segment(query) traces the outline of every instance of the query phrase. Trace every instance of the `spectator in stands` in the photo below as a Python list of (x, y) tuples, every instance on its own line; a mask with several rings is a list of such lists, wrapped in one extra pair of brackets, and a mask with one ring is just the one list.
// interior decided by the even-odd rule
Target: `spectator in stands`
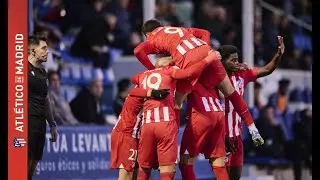
[(312, 69), (313, 59), (312, 52), (308, 51), (307, 51), (303, 53), (303, 58), (300, 62), (300, 63), (299, 67), (303, 70), (306, 70), (311, 71)]
[(57, 72), (55, 71), (50, 71), (48, 72), (49, 86), (48, 95), (50, 99), (51, 107), (53, 109), (53, 113), (54, 119), (59, 125), (74, 125), (79, 124), (78, 120), (74, 117), (71, 111), (71, 109), (68, 102), (64, 98), (60, 88), (60, 78)]
[(284, 54), (283, 57), (282, 61), (279, 63), (279, 67), (284, 68), (288, 68), (293, 67), (295, 66), (290, 64), (292, 64), (292, 59), (294, 47), (293, 40), (293, 27), (290, 21), (285, 17), (283, 17), (280, 24), (280, 34), (283, 35), (284, 39), (286, 39), (286, 52), (288, 52)]
[(71, 47), (71, 55), (79, 57), (88, 58), (93, 58), (94, 62), (94, 67), (99, 68), (105, 69), (109, 67), (110, 59), (110, 49), (112, 46), (116, 46), (117, 40), (117, 34), (116, 25), (117, 19), (115, 15), (106, 13), (103, 16), (92, 19), (92, 21), (83, 26), (80, 32), (77, 36), (75, 41)]
[(103, 92), (103, 83), (101, 79), (95, 78), (90, 82), (88, 87), (84, 87), (76, 96), (70, 103), (71, 109), (74, 115), (80, 122), (88, 124), (95, 124), (102, 125), (106, 124), (106, 122), (101, 110), (100, 100)]
[(183, 26), (183, 24), (180, 20), (176, 14), (176, 4), (173, 2), (171, 2), (169, 3), (164, 0), (160, 0), (158, 4), (156, 6), (156, 18), (164, 25), (169, 25), (177, 27), (182, 26)]
[(130, 36), (131, 31), (130, 14), (128, 10), (129, 0), (115, 0), (108, 3), (107, 2), (106, 8), (106, 12), (109, 12), (114, 14), (118, 20), (117, 23), (117, 27), (118, 27), (120, 32), (119, 35), (122, 40), (125, 40), (129, 38)]
[(256, 123), (257, 128), (258, 128), (261, 135), (265, 139), (265, 143), (264, 147), (260, 148), (257, 149), (257, 154), (262, 156), (266, 156), (276, 158), (284, 158), (285, 156), (285, 141), (284, 134), (278, 120), (276, 119), (273, 106), (268, 105), (264, 107), (264, 108), (260, 114), (260, 116)]
[(201, 6), (201, 10), (197, 13), (199, 13), (197, 17), (195, 26), (201, 28), (208, 30), (214, 38), (221, 42), (223, 41), (223, 37), (224, 33), (225, 25), (227, 19), (226, 14), (227, 13), (225, 8), (221, 6), (214, 6), (212, 2), (207, 1), (203, 1), (203, 3)]
[(120, 115), (124, 102), (126, 98), (127, 97), (130, 90), (131, 83), (130, 79), (124, 78), (119, 81), (117, 85), (117, 94), (115, 99), (113, 103), (113, 108), (114, 112), (118, 118), (119, 114)]
[(292, 125), (293, 121), (292, 120), (292, 115), (289, 108), (288, 107), (289, 100), (288, 93), (290, 83), (290, 79), (282, 79), (279, 81), (279, 85), (278, 92), (270, 95), (269, 99), (268, 104), (274, 107), (276, 116), (280, 116), (278, 117), (281, 118), (281, 126), (285, 134), (285, 137), (287, 141), (292, 140), (293, 136)]
[[(263, 32), (259, 30), (256, 30), (254, 36), (254, 62), (255, 66), (264, 66), (267, 62), (265, 50), (265, 45), (263, 43)], [(286, 54), (285, 52), (283, 56)], [(281, 63), (282, 61), (278, 62)], [(285, 38), (284, 39), (287, 41)], [(287, 48), (286, 51), (287, 53)]]
[(140, 43), (141, 43), (142, 39), (140, 35), (138, 35), (140, 34), (136, 32), (132, 32), (131, 35), (130, 42), (128, 44), (124, 45), (123, 54), (124, 55), (133, 55), (134, 48)]
[(292, 157), (293, 158), (294, 166), (294, 172), (295, 180), (301, 180), (302, 172), (302, 167), (307, 166), (310, 170), (312, 173), (312, 110), (308, 109), (304, 109), (304, 110), (300, 112), (300, 120), (295, 123), (294, 126), (295, 142), (294, 153)]
[(288, 89), (290, 84), (290, 80), (288, 79), (282, 79), (279, 81), (279, 85), (278, 92), (277, 92), (273, 94), (269, 97), (269, 104), (276, 108), (277, 112), (278, 112), (282, 115), (283, 115), (284, 117), (288, 110)]

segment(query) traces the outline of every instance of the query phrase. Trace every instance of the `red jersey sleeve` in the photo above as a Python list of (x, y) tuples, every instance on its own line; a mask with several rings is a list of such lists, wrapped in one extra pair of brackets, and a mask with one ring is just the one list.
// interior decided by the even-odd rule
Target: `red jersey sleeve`
[(142, 72), (140, 72), (136, 74), (131, 78), (131, 82), (136, 85), (139, 85), (139, 78), (140, 74), (144, 73)]
[(253, 69), (249, 69), (245, 71), (245, 78), (249, 84), (250, 81), (251, 82), (256, 81), (257, 78), (258, 68), (251, 68)]
[(211, 44), (210, 33), (209, 31), (203, 29), (195, 28), (187, 28), (188, 31), (192, 33), (195, 37), (200, 39), (204, 41), (209, 45)]
[(185, 69), (171, 68), (173, 70), (169, 71), (171, 72), (171, 76), (175, 79), (180, 79), (191, 78), (199, 76), (204, 68), (209, 64), (206, 60), (202, 60), (189, 67)]
[(153, 64), (150, 61), (148, 57), (149, 54), (157, 53), (155, 48), (147, 41), (140, 43), (134, 50), (134, 54), (141, 63), (149, 70), (153, 69), (155, 68)]
[(142, 88), (134, 87), (136, 88), (132, 88), (129, 93), (130, 96), (140, 97), (142, 98), (147, 97), (147, 90), (146, 90)]

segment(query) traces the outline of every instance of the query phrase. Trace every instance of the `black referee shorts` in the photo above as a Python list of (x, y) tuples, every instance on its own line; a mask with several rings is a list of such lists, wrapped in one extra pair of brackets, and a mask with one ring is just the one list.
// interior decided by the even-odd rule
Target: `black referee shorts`
[(28, 158), (31, 160), (38, 160), (38, 161), (42, 159), (44, 147), (45, 145), (45, 137), (46, 139), (45, 133), (39, 132), (30, 132), (29, 130), (28, 137)]

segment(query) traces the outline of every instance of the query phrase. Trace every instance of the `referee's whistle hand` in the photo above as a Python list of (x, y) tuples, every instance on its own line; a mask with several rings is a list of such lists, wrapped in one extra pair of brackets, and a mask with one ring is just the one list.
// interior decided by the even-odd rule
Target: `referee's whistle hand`
[(51, 136), (50, 140), (49, 138), (50, 142), (56, 142), (58, 135), (57, 128), (56, 127), (52, 127), (50, 130)]

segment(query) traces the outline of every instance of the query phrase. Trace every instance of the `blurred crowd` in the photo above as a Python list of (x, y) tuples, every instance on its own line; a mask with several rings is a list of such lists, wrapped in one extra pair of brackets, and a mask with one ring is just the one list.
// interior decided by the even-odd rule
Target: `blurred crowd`
[[(110, 66), (110, 49), (115, 48), (121, 50), (121, 55), (132, 55), (134, 47), (142, 41), (140, 30), (143, 21), (142, 0), (33, 0), (33, 15), (30, 20), (30, 31), (37, 33), (43, 33), (49, 36), (50, 42), (50, 46), (54, 49), (64, 50), (59, 41), (66, 36), (75, 38), (70, 47), (70, 52), (72, 56), (94, 59), (94, 67), (106, 68)], [(260, 5), (259, 1), (255, 1), (254, 12), (254, 31), (255, 65), (260, 66), (264, 65), (273, 54), (277, 46), (277, 41), (276, 36), (280, 35), (284, 37), (286, 47), (286, 51), (280, 65), (280, 68), (311, 70), (313, 61), (312, 52), (311, 32), (299, 25), (289, 20), (288, 15), (292, 15), (307, 24), (312, 24), (311, 11), (312, 4), (310, 0), (266, 0), (272, 7), (277, 8), (275, 11), (270, 11)], [(242, 41), (242, 1), (224, 0), (156, 0), (155, 17), (160, 20), (165, 25), (193, 27), (204, 28), (211, 32), (212, 42), (213, 47), (217, 47), (223, 44), (232, 44), (237, 46), (241, 53)], [(283, 10), (284, 15), (279, 15), (277, 10)]]
[[(66, 62), (61, 55), (66, 51), (71, 57), (80, 58), (92, 62), (94, 68), (107, 69), (112, 65), (112, 48), (120, 51), (122, 56), (133, 55), (133, 50), (143, 39), (140, 30), (143, 20), (142, 0), (31, 0), (29, 23), (29, 33), (47, 35), (50, 52), (48, 61), (45, 65), (49, 75), (49, 94), (57, 123), (63, 125), (95, 124), (104, 125), (112, 125), (116, 122), (116, 118), (120, 113), (125, 99), (131, 87), (130, 79), (121, 79), (117, 84), (117, 91), (112, 107), (115, 116), (104, 115), (101, 100), (104, 89), (103, 80), (97, 75), (81, 88), (70, 102), (66, 100), (61, 88), (61, 72), (65, 66)], [(247, 156), (256, 155), (290, 159), (294, 162), (295, 173), (297, 177), (301, 176), (301, 167), (304, 163), (311, 168), (312, 152), (312, 110), (307, 108), (292, 113), (288, 107), (290, 102), (301, 96), (304, 102), (311, 103), (311, 91), (301, 92), (299, 96), (292, 92), (288, 92), (289, 81), (284, 79), (279, 82), (279, 90), (270, 96), (267, 103), (261, 103), (259, 94), (262, 87), (259, 83), (255, 83), (255, 107), (251, 110), (261, 134), (265, 139), (266, 145), (260, 149), (251, 148), (250, 143), (246, 144)], [(311, 36), (312, 32), (289, 20), (288, 15), (292, 15), (298, 19), (308, 24), (312, 24), (311, 11), (312, 4), (310, 0), (264, 0), (277, 9), (283, 10), (284, 15), (279, 15), (260, 6), (259, 1), (255, 1), (254, 12), (254, 66), (264, 66), (277, 50), (277, 35), (283, 35), (286, 49), (278, 68), (304, 70), (311, 71), (313, 62)], [(212, 46), (216, 48), (223, 44), (231, 44), (237, 46), (241, 53), (242, 45), (242, 0), (156, 0), (155, 15), (164, 25), (195, 27), (206, 29), (211, 32), (211, 38)]]

